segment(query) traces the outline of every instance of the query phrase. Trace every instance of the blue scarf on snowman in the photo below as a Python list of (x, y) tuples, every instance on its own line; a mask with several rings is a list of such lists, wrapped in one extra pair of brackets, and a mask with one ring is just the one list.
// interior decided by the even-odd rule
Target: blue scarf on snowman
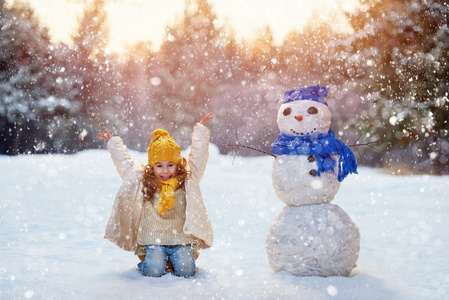
[[(311, 155), (315, 156), (317, 162), (318, 168), (317, 172), (319, 177), (322, 172), (333, 171), (337, 162), (331, 156), (339, 156), (338, 163), (338, 182), (343, 181), (348, 174), (352, 173), (357, 174), (357, 164), (353, 152), (342, 142), (335, 138), (335, 133), (330, 129), (328, 133), (315, 135), (299, 136), (290, 136), (282, 134), (278, 134), (278, 141), (272, 143), (271, 152), (277, 155)], [(328, 105), (323, 98), (327, 95), (328, 88), (316, 85), (308, 87), (301, 87), (296, 90), (286, 91), (284, 98), (283, 103), (300, 100), (304, 100), (308, 99)]]
[(289, 136), (282, 134), (278, 134), (278, 141), (272, 143), (271, 152), (277, 155), (313, 155), (316, 159), (318, 167), (318, 177), (321, 173), (330, 171), (334, 172), (334, 168), (337, 162), (330, 156), (338, 155), (338, 180), (339, 182), (343, 181), (348, 174), (353, 173), (357, 174), (357, 164), (353, 152), (344, 143), (337, 139), (335, 139), (335, 135), (333, 131), (329, 130), (330, 132), (316, 135), (302, 136)]

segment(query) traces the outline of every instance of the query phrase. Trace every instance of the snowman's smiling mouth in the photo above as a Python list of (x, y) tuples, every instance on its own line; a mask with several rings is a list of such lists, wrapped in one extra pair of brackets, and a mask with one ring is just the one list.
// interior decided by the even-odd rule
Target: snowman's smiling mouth
[(306, 135), (310, 135), (314, 133), (316, 129), (315, 127), (314, 129), (309, 132), (308, 131), (305, 135), (303, 132), (296, 132), (295, 130), (291, 129), (290, 130), (291, 132), (297, 135), (302, 135), (300, 136)]

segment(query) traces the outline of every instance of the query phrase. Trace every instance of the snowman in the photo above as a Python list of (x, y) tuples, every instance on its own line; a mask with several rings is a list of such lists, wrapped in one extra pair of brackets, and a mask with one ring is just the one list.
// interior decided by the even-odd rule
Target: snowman
[(286, 92), (277, 116), (277, 121), (280, 132), (277, 141), (272, 144), (272, 151), (276, 156), (272, 168), (272, 183), (277, 195), (286, 205), (275, 217), (266, 234), (266, 246), (269, 263), (274, 272), (285, 271), (295, 275), (306, 276), (348, 276), (356, 264), (359, 252), (360, 236), (358, 228), (345, 211), (336, 205), (330, 203), (338, 191), (341, 183), (348, 174), (357, 172), (357, 165), (352, 151), (343, 143), (335, 138), (334, 132), (330, 129), (331, 113), (325, 100), (329, 88), (315, 85)]

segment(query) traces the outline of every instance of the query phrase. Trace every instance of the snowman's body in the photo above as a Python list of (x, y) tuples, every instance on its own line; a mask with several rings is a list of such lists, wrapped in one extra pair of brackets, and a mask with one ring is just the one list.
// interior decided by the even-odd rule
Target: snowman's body
[[(339, 207), (330, 203), (338, 191), (341, 183), (338, 179), (339, 157), (335, 155), (330, 155), (326, 158), (336, 162), (334, 168), (319, 166), (317, 160), (323, 157), (321, 146), (326, 147), (327, 142), (308, 147), (308, 143), (301, 144), (302, 138), (314, 140), (316, 136), (320, 137), (329, 133), (331, 114), (323, 98), (319, 97), (318, 101), (312, 99), (285, 101), (279, 110), (277, 122), (281, 133), (288, 140), (284, 144), (280, 154), (274, 160), (272, 170), (273, 187), (278, 197), (288, 205), (277, 214), (269, 228), (266, 238), (266, 245), (269, 262), (274, 271), (286, 271), (295, 275), (310, 276), (332, 276), (336, 275), (347, 276), (356, 265), (359, 249), (360, 237), (358, 228), (346, 213)], [(307, 154), (310, 147), (315, 148), (317, 155)], [(288, 100), (296, 97), (290, 93)], [(315, 90), (321, 88), (314, 85)], [(295, 138), (301, 141), (296, 143)]]
[(302, 155), (279, 155), (274, 161), (272, 167), (272, 180), (274, 189), (279, 199), (288, 205), (294, 206), (316, 204), (327, 203), (331, 202), (340, 187), (340, 183), (337, 179), (338, 170), (335, 167), (335, 172), (326, 172), (317, 177), (317, 164), (314, 156)]

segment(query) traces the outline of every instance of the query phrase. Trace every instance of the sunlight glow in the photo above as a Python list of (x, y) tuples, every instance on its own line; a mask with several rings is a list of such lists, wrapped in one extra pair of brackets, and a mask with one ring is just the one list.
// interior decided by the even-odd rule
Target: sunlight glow
[[(303, 0), (282, 0), (278, 1), (266, 0), (210, 0), (218, 19), (216, 23), (220, 26), (226, 25), (232, 29), (237, 39), (253, 40), (259, 32), (268, 24), (274, 35), (275, 43), (280, 44), (289, 32), (293, 30), (299, 30), (308, 23), (320, 18), (334, 22), (338, 20), (336, 26), (342, 30), (347, 29), (347, 25), (342, 21), (342, 11), (350, 11), (357, 6), (358, 0), (317, 0), (313, 1)], [(113, 52), (123, 52), (126, 48), (135, 44), (139, 41), (150, 41), (154, 49), (158, 48), (164, 39), (166, 27), (174, 24), (182, 16), (185, 5), (185, 0), (167, 0), (163, 1), (149, 0), (105, 0), (108, 14), (108, 22), (110, 42), (108, 48)], [(71, 36), (76, 32), (77, 21), (82, 15), (86, 3), (92, 2), (92, 0), (21, 0), (29, 3), (35, 10), (43, 25), (47, 26), (53, 41), (58, 42), (71, 43)], [(6, 0), (10, 4), (15, 0)], [(332, 14), (334, 18), (328, 18)]]

